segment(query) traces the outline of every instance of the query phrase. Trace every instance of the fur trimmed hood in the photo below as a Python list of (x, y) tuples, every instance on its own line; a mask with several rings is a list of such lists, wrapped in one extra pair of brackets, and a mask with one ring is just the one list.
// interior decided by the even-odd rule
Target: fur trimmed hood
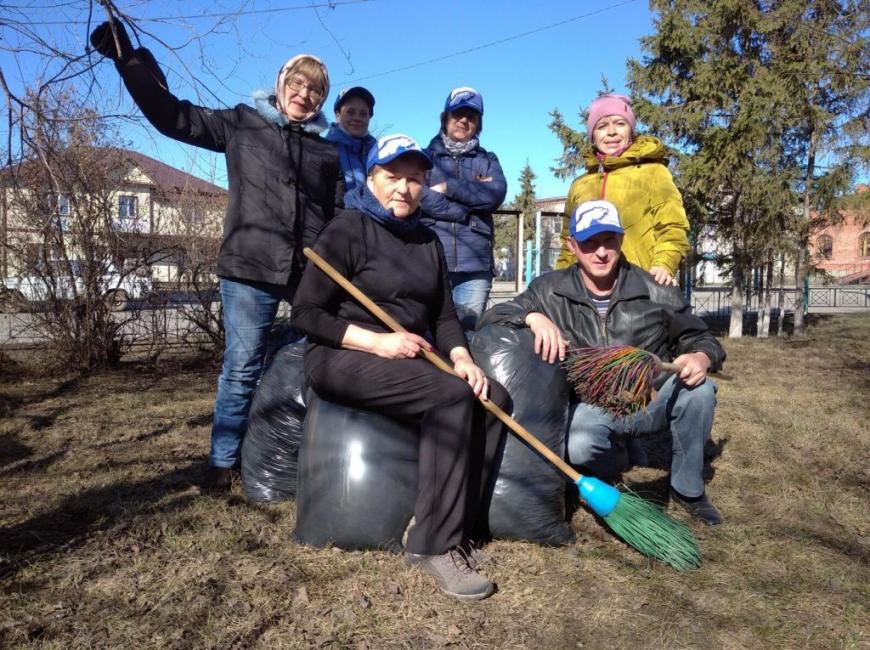
[(268, 121), (276, 124), (282, 127), (294, 124), (298, 124), (307, 132), (317, 135), (321, 135), (330, 126), (322, 111), (320, 111), (307, 121), (294, 123), (278, 110), (274, 93), (264, 89), (254, 91), (252, 97), (256, 110)]

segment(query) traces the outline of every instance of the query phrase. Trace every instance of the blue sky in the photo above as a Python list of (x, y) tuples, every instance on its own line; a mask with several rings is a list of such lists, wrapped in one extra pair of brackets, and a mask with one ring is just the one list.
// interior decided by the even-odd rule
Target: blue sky
[[(371, 128), (373, 134), (401, 131), (426, 144), (438, 130), (438, 118), (446, 95), (454, 86), (472, 85), (482, 93), (486, 106), (481, 144), (498, 155), (509, 182), (508, 199), (517, 193), (519, 172), (527, 159), (537, 175), (536, 192), (539, 198), (564, 194), (570, 181), (558, 181), (549, 170), (562, 150), (556, 138), (547, 128), (550, 110), (557, 108), (579, 129), (578, 110), (596, 96), (603, 74), (617, 91), (625, 91), (625, 59), (640, 56), (639, 37), (653, 32), (652, 17), (644, 0), (455, 2), (427, 3), (404, 0), (335, 1), (330, 9), (326, 0), (176, 2), (115, 0), (120, 9), (138, 18), (152, 34), (140, 37), (169, 71), (169, 85), (177, 95), (214, 108), (248, 101), (254, 88), (272, 88), (277, 69), (292, 55), (305, 51), (320, 56), (328, 66), (333, 87), (326, 105), (329, 117), (336, 92), (348, 85), (364, 85), (374, 93), (377, 102)], [(223, 158), (171, 141), (146, 126), (127, 121), (121, 135), (141, 152), (225, 185)], [(37, 8), (53, 3), (31, 1), (24, 15), (37, 29), (71, 49), (84, 48), (88, 2), (72, 2), (49, 13)], [(104, 112), (136, 114), (111, 64), (102, 62), (96, 69), (100, 86), (97, 96)], [(20, 90), (24, 78), (53, 73), (52, 64), (13, 56), (4, 50), (0, 63), (12, 89)], [(159, 41), (177, 47), (204, 33), (201, 39), (185, 45), (175, 57)], [(232, 14), (240, 8), (244, 13), (223, 18), (203, 14)]]

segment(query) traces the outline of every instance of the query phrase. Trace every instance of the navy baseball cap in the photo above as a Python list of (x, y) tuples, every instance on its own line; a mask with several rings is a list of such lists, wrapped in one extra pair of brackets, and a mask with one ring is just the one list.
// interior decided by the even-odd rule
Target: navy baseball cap
[(465, 107), (472, 109), (483, 115), (484, 111), (482, 95), (472, 87), (457, 87), (451, 91), (445, 102), (444, 111), (450, 113)]
[(616, 207), (608, 201), (602, 200), (595, 200), (582, 203), (575, 208), (570, 216), (569, 229), (572, 236), (579, 242), (584, 242), (596, 235), (603, 232), (613, 232), (619, 234), (624, 234)]
[(361, 99), (368, 105), (370, 114), (373, 115), (373, 110), (375, 103), (375, 99), (371, 92), (365, 88), (360, 86), (345, 88), (340, 91), (334, 103), (334, 112), (339, 112), (341, 105), (347, 100), (353, 97), (357, 97)]
[(391, 134), (379, 139), (376, 146), (372, 147), (367, 158), (366, 172), (370, 172), (375, 165), (384, 165), (403, 155), (415, 155), (423, 161), (426, 169), (431, 169), (433, 165), (431, 157), (409, 136), (402, 134)]

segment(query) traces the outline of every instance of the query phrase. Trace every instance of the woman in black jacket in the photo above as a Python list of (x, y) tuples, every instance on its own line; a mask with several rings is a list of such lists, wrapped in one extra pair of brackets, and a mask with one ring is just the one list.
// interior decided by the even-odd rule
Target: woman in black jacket
[(229, 109), (211, 110), (174, 97), (153, 55), (145, 48), (134, 49), (120, 21), (102, 23), (91, 35), (91, 42), (98, 52), (113, 60), (129, 92), (146, 118), (165, 136), (226, 155), (229, 195), (218, 262), (226, 341), (224, 361), (217, 391), (206, 487), (222, 491), (230, 486), (230, 470), (240, 463), (240, 451), (254, 389), (262, 371), (267, 338), (281, 299), (291, 301), (305, 264), (301, 248), (313, 242), (323, 225), (333, 217), (343, 195), (338, 156), (334, 146), (319, 136), (327, 124), (320, 110), (329, 90), (328, 70), (314, 55), (299, 55), (289, 60), (278, 72), (274, 96), (266, 93), (255, 94), (256, 108), (241, 104)]
[[(419, 426), (419, 480), (413, 525), (407, 534), (406, 561), (434, 577), (443, 591), (462, 600), (483, 599), (493, 592), (493, 584), (477, 573), (469, 560), (469, 538), (477, 540), (487, 535), (486, 518), (498, 452), (505, 433), (499, 420), (483, 408), (476, 397), (482, 394), (507, 409), (507, 394), (499, 384), (489, 381), (472, 359), (453, 304), (442, 247), (436, 235), (420, 223), (419, 201), (431, 159), (407, 135), (384, 136), (371, 151), (367, 163), (367, 179), (353, 207), (326, 226), (314, 246), (318, 253), (408, 330), (402, 333), (392, 333), (316, 266), (307, 267), (292, 308), (293, 325), (309, 337), (304, 369), (310, 386), (327, 399), (378, 412)], [(431, 331), (436, 345), (450, 359), (457, 376), (447, 374), (417, 355), (433, 348), (423, 335)]]

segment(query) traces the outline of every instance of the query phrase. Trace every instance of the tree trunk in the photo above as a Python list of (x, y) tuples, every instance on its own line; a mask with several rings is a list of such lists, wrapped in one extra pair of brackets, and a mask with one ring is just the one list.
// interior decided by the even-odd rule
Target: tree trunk
[(818, 138), (818, 131), (813, 129), (810, 134), (810, 142), (808, 150), (806, 171), (803, 192), (803, 206), (800, 226), (798, 230), (798, 248), (795, 269), (796, 297), (793, 335), (798, 336), (804, 336), (806, 332), (805, 327), (803, 289), (808, 274), (809, 252), (809, 240), (811, 221), (811, 197), (813, 189), (815, 160)]
[(778, 300), (779, 312), (777, 330), (777, 336), (781, 337), (784, 333), (785, 309), (785, 291), (784, 286), (785, 254), (783, 254), (780, 261), (779, 278), (779, 293)]
[(759, 315), (759, 321), (757, 331), (758, 338), (768, 338), (770, 330), (772, 293), (773, 271), (773, 259), (770, 255), (764, 267), (765, 272), (764, 279), (764, 286), (762, 292), (762, 302)]
[(736, 256), (732, 276), (731, 312), (730, 317), (729, 338), (742, 338), (743, 330), (744, 292), (744, 274), (743, 263), (739, 255)]

